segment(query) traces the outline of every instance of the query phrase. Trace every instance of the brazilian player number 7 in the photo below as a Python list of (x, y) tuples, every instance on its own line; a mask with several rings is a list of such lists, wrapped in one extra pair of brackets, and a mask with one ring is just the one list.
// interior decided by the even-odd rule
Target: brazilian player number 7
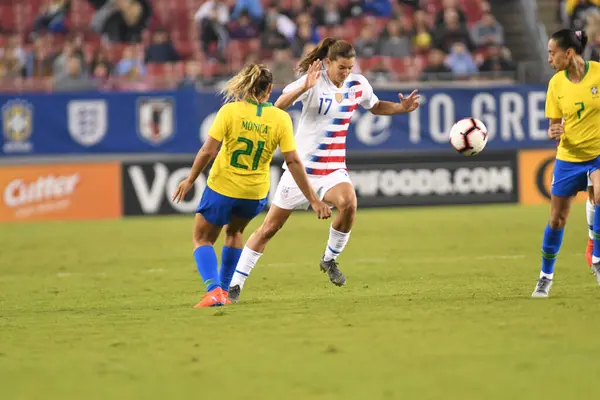
[[(245, 144), (245, 149), (240, 149), (233, 152), (231, 157), (230, 164), (234, 167), (244, 169), (248, 169), (248, 166), (240, 163), (239, 161), (239, 157), (244, 155), (251, 156), (254, 148), (254, 142), (246, 138), (239, 137), (237, 141)], [(253, 158), (251, 169), (253, 171), (258, 168), (261, 156), (264, 149), (265, 141), (257, 141), (257, 148)]]

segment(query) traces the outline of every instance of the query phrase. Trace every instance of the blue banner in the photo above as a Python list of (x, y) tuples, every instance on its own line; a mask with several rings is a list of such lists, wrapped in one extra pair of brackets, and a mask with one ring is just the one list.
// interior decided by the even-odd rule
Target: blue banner
[[(0, 154), (5, 156), (30, 155), (139, 153), (195, 153), (201, 145), (222, 102), (214, 92), (198, 93), (192, 90), (142, 93), (61, 93), (30, 95), (14, 97), (0, 96), (0, 102), (3, 134), (0, 144)], [(544, 86), (513, 86), (500, 88), (428, 90), (421, 91), (423, 105), (414, 113), (391, 116), (376, 116), (361, 108), (357, 109), (348, 133), (347, 146), (348, 151), (386, 150), (409, 151), (449, 149), (448, 133), (453, 123), (461, 118), (474, 117), (482, 120), (488, 129), (488, 149), (515, 149), (553, 147), (555, 143), (547, 139), (546, 132), (548, 124), (544, 114), (545, 90)], [(381, 100), (398, 101), (398, 92), (375, 90)], [(295, 125), (299, 119), (301, 107), (297, 105), (289, 110)], [(276, 99), (279, 93), (273, 93), (272, 100)]]

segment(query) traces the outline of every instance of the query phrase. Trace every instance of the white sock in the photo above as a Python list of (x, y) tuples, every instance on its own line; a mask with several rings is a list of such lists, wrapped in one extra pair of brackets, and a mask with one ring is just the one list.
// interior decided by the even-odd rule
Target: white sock
[(594, 238), (593, 231), (593, 226), (595, 210), (595, 206), (588, 199), (586, 202), (586, 216), (588, 227), (589, 238), (592, 239)]
[(599, 263), (600, 261), (600, 257), (592, 256), (592, 263), (595, 264)]
[(329, 261), (338, 257), (341, 253), (345, 247), (349, 239), (350, 232), (346, 233), (340, 232), (336, 230), (331, 226), (327, 246), (325, 251), (324, 260)]
[(553, 279), (553, 277), (554, 273), (549, 274), (542, 272), (540, 272), (540, 278), (546, 277), (547, 278), (551, 280)]
[(254, 251), (245, 246), (242, 252), (240, 257), (230, 285), (232, 287), (238, 285), (242, 288), (247, 278), (259, 259), (262, 254)]

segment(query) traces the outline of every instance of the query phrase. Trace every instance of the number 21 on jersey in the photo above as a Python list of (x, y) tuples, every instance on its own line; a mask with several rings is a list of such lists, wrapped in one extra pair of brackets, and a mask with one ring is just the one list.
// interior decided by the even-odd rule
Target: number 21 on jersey
[[(243, 149), (235, 150), (232, 154), (230, 162), (231, 166), (242, 169), (247, 169), (250, 167), (240, 162), (239, 157), (244, 155), (251, 156), (254, 149), (254, 142), (246, 138), (239, 137), (237, 141), (243, 143), (246, 147)], [(261, 156), (264, 149), (265, 143), (264, 141), (257, 141), (256, 151), (252, 160), (251, 170), (253, 171), (258, 168)]]

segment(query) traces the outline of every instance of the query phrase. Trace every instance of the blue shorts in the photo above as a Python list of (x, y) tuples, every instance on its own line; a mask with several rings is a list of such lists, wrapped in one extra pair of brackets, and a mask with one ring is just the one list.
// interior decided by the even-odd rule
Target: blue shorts
[(555, 161), (551, 190), (552, 196), (569, 197), (576, 195), (578, 191), (583, 191), (587, 190), (588, 184), (588, 176), (596, 170), (600, 169), (600, 157), (584, 162), (571, 162), (559, 160)]
[(261, 200), (238, 199), (225, 196), (216, 192), (207, 186), (204, 191), (196, 212), (202, 214), (205, 219), (212, 224), (219, 226), (227, 225), (230, 221), (231, 216), (248, 219), (252, 219), (258, 215), (263, 209), (267, 203), (267, 197)]

